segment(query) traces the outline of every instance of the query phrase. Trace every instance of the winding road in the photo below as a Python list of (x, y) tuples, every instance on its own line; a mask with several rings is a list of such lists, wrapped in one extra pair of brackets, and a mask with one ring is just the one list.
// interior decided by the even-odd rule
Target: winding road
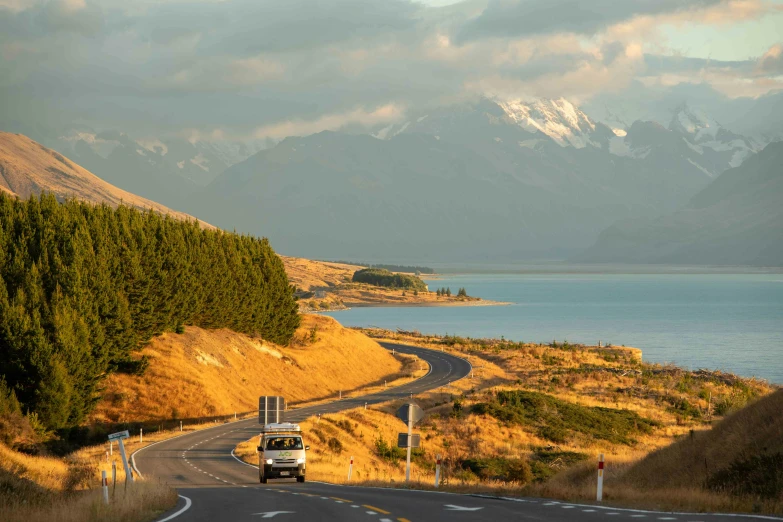
[[(335, 485), (311, 481), (300, 483), (290, 480), (276, 480), (264, 485), (259, 484), (257, 468), (234, 458), (232, 451), (236, 445), (259, 433), (258, 419), (254, 418), (190, 433), (145, 447), (134, 453), (133, 462), (136, 471), (176, 487), (180, 496), (177, 507), (159, 518), (159, 522), (257, 521), (261, 519), (273, 519), (280, 522), (329, 521), (387, 522), (540, 520), (544, 521), (593, 522), (611, 520), (618, 522), (640, 521), (713, 522), (729, 515), (681, 514), (628, 510), (529, 498), (511, 499), (431, 492)], [(427, 375), (411, 383), (382, 392), (289, 411), (286, 420), (296, 422), (319, 413), (332, 413), (371, 404), (408, 397), (413, 394), (440, 387), (468, 375), (472, 369), (466, 360), (441, 352), (404, 345), (382, 343), (385, 348), (403, 353), (412, 353), (427, 361), (432, 368)], [(772, 517), (732, 516), (732, 520), (783, 520)]]

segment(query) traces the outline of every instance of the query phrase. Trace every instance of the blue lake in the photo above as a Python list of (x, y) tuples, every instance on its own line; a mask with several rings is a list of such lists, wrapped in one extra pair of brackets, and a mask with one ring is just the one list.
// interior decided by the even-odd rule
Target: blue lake
[(464, 286), (469, 294), (491, 300), (513, 303), (507, 306), (465, 307), (392, 307), (358, 308), (328, 313), (346, 326), (369, 326), (476, 337), (498, 337), (529, 342), (549, 342), (553, 340), (594, 344), (599, 341), (641, 348), (645, 361), (675, 364), (692, 369), (707, 368), (762, 378), (783, 385), (783, 274), (657, 274), (651, 275), (503, 274), (499, 275), (456, 275), (428, 281), (430, 288), (450, 287), (453, 293)]

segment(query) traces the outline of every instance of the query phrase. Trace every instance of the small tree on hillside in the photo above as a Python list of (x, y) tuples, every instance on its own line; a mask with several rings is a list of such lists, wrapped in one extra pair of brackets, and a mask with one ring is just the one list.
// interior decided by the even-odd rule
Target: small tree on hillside
[(465, 288), (460, 288), (458, 292), (458, 297), (468, 297), (466, 292)]
[(451, 297), (452, 294), (450, 288), (448, 288), (447, 287), (446, 292), (447, 297)]

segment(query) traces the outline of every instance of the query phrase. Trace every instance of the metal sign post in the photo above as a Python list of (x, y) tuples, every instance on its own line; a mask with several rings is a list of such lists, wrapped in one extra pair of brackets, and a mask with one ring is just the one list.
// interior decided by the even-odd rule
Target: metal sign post
[(125, 431), (111, 434), (108, 436), (109, 440), (117, 440), (124, 468), (126, 475), (126, 484), (128, 480), (133, 483), (133, 476), (130, 468), (128, 462), (124, 446), (123, 440), (129, 437), (129, 433), (126, 429)]
[(410, 468), (412, 444), (412, 432), (413, 424), (421, 420), (424, 416), (424, 411), (417, 405), (413, 403), (408, 403), (410, 404), (403, 405), (397, 412), (396, 416), (408, 424), (407, 437), (406, 476), (406, 482), (410, 482)]

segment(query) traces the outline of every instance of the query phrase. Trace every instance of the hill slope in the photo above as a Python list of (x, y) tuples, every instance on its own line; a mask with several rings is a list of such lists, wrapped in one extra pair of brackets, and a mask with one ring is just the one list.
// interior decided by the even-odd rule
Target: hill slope
[(93, 419), (116, 422), (179, 418), (184, 419), (226, 414), (256, 409), (259, 395), (283, 395), (291, 402), (333, 397), (341, 390), (345, 392), (386, 378), (391, 382), (402, 369), (402, 364), (386, 350), (363, 334), (342, 327), (333, 319), (326, 316), (304, 315), (291, 347), (282, 347), (227, 330), (206, 330), (188, 326), (183, 334), (167, 333), (155, 338), (140, 353), (151, 357), (151, 364), (143, 376), (113, 374), (106, 379), (103, 397), (93, 415)]
[(699, 193), (681, 210), (658, 218), (615, 223), (601, 234), (596, 243), (577, 259), (581, 261), (704, 264), (775, 266), (783, 266), (783, 148), (783, 142), (773, 143), (738, 167), (725, 172)]
[[(766, 458), (774, 454), (783, 455), (783, 390), (778, 390), (722, 420), (710, 430), (697, 432), (682, 438), (677, 442), (652, 453), (640, 461), (619, 478), (623, 483), (646, 489), (690, 487), (707, 483), (738, 462), (754, 458)], [(783, 480), (779, 484), (778, 494), (783, 494)], [(750, 482), (752, 477), (741, 477), (740, 482)], [(783, 479), (783, 468), (778, 470), (779, 480)]]
[(121, 203), (144, 210), (151, 209), (162, 214), (169, 214), (176, 219), (196, 219), (184, 213), (175, 211), (163, 205), (115, 187), (58, 153), (41, 145), (23, 135), (0, 132), (0, 190), (17, 195), (23, 199), (46, 192), (52, 193), (60, 200), (72, 198), (95, 203), (105, 203), (115, 207)]

